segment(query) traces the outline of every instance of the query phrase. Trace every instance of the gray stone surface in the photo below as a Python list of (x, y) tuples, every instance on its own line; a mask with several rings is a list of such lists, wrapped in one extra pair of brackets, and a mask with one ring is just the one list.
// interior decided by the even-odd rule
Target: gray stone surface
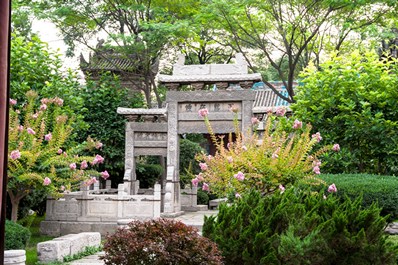
[(5, 250), (4, 253), (4, 265), (25, 265), (26, 257), (26, 251), (24, 250)]
[(59, 261), (63, 261), (63, 257), (70, 254), (70, 241), (61, 240), (57, 241), (56, 240), (52, 240), (50, 241), (42, 242), (37, 245), (38, 260), (41, 262)]

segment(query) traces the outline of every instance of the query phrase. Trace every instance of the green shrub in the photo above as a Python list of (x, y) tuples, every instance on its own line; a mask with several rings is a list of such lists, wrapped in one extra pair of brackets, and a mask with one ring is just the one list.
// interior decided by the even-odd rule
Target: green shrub
[(31, 234), (29, 230), (21, 225), (16, 223), (12, 221), (6, 220), (5, 229), (5, 250), (7, 250), (25, 249), (25, 248), (30, 238)]
[(357, 51), (348, 56), (341, 56), (335, 55), (318, 67), (308, 67), (303, 73), (302, 85), (295, 97), (296, 104), (291, 105), (296, 118), (312, 124), (314, 133), (319, 131), (324, 138), (326, 143), (339, 143), (341, 147), (341, 157), (329, 157), (329, 166), (325, 164), (324, 169), (329, 169), (328, 173), (351, 173), (355, 172), (385, 174), (391, 175), (398, 173), (398, 113), (396, 103), (398, 99), (398, 80), (397, 76), (398, 64), (392, 61), (380, 60), (378, 55), (372, 52), (362, 53)]
[(380, 209), (374, 204), (367, 208), (361, 207), (361, 198), (354, 201), (347, 198), (342, 204), (334, 194), (329, 195), (324, 199), (323, 194), (300, 190), (296, 188), (289, 188), (282, 194), (278, 191), (272, 195), (262, 196), (256, 190), (244, 195), (231, 206), (225, 204), (221, 205), (218, 216), (205, 218), (203, 230), (204, 235), (217, 243), (227, 264), (331, 264), (347, 265), (356, 264), (395, 264), (396, 247), (386, 241), (387, 236), (384, 232), (386, 218), (380, 216)]
[(197, 193), (197, 204), (200, 205), (208, 205), (209, 201), (209, 195), (205, 192), (201, 190), (198, 190)]
[(135, 221), (128, 224), (127, 228), (123, 229), (118, 229), (114, 235), (107, 236), (104, 246), (105, 255), (103, 258), (106, 264), (130, 265), (141, 264), (156, 264), (160, 265), (167, 264), (183, 264), (187, 265), (202, 264), (222, 264), (221, 259), (221, 254), (217, 248), (216, 244), (198, 234), (196, 229), (187, 226), (183, 223), (165, 219), (160, 219), (156, 220), (150, 220), (145, 222)]
[(137, 163), (136, 166), (136, 174), (137, 178), (140, 182), (140, 188), (153, 188), (154, 184), (159, 180), (163, 172), (163, 169), (161, 165), (149, 164), (145, 164)]
[(394, 220), (398, 218), (398, 178), (394, 176), (384, 176), (364, 174), (340, 174), (336, 175), (326, 174), (320, 176), (327, 183), (335, 183), (338, 190), (337, 194), (343, 201), (346, 195), (351, 199), (355, 199), (359, 196), (363, 195), (363, 201), (362, 203), (364, 207), (369, 207), (373, 202), (378, 202), (378, 206), (381, 208), (381, 215), (384, 216), (390, 215), (389, 220)]

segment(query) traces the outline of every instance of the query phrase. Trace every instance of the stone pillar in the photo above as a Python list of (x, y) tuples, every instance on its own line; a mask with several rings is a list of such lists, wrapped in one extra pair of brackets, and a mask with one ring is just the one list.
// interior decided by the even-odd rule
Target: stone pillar
[(132, 123), (128, 122), (126, 125), (126, 130), (125, 151), (125, 171), (124, 178), (123, 180), (125, 185), (124, 186), (126, 190), (127, 194), (135, 194), (136, 187), (135, 186), (137, 185), (136, 181), (135, 166), (134, 145), (134, 132), (132, 128), (131, 127)]
[(168, 102), (168, 128), (167, 159), (167, 171), (165, 196), (165, 200), (164, 213), (173, 213), (181, 211), (181, 206), (179, 196), (180, 196), (179, 191), (179, 146), (178, 123), (178, 102)]
[(252, 129), (251, 131), (252, 126), (251, 119), (253, 116), (253, 101), (251, 100), (245, 100), (243, 101), (242, 102), (242, 120), (241, 124), (242, 128), (241, 127), (242, 132), (245, 137), (249, 137), (252, 133)]
[(158, 218), (160, 217), (161, 207), (161, 185), (159, 184), (155, 184), (154, 187), (154, 211), (153, 216), (154, 218)]

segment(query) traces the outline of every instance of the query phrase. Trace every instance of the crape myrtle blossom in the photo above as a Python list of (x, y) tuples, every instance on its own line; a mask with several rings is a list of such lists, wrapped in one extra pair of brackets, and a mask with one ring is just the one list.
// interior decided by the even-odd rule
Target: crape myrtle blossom
[(192, 185), (196, 187), (197, 187), (199, 183), (199, 179), (198, 178), (194, 178), (193, 180), (192, 178)]
[(43, 185), (46, 186), (50, 185), (51, 183), (51, 179), (47, 177), (45, 177), (43, 181)]
[(31, 128), (30, 127), (28, 128), (27, 129), (28, 134), (32, 134), (33, 136), (35, 133), (35, 131)]
[(39, 114), (37, 113), (33, 114), (32, 117), (33, 119), (37, 119)]
[(97, 177), (92, 177), (84, 183), (86, 184), (84, 185), (89, 186), (98, 182), (99, 181), (95, 178)]
[(241, 195), (239, 193), (235, 193), (235, 198), (239, 199), (240, 197), (241, 199)]
[(18, 130), (19, 132), (23, 131), (24, 127), (21, 125), (18, 126)]
[(202, 171), (206, 171), (208, 168), (207, 164), (205, 163), (199, 163), (199, 165)]
[(243, 181), (245, 177), (243, 173), (240, 171), (238, 173), (234, 175), (234, 179), (235, 178), (240, 181)]
[(97, 149), (101, 149), (103, 146), (104, 145), (100, 142), (97, 142), (95, 148)]
[(228, 163), (232, 163), (233, 162), (233, 158), (230, 156), (228, 156), (227, 159)]
[(293, 127), (293, 129), (301, 129), (302, 127), (302, 122), (296, 119), (294, 122)]
[(10, 105), (16, 105), (17, 104), (17, 100), (13, 99), (10, 98), (9, 101)]
[(203, 183), (202, 190), (205, 191), (209, 191), (209, 185), (207, 183)]
[(285, 187), (281, 184), (280, 183), (279, 188), (279, 189), (282, 194), (285, 190)]
[(43, 111), (47, 109), (47, 105), (46, 104), (42, 104), (40, 107), (40, 110), (44, 110)]
[(203, 118), (207, 116), (208, 114), (209, 113), (207, 108), (203, 108), (205, 109), (200, 109), (198, 112), (199, 116)]
[(75, 170), (76, 168), (76, 163), (71, 163), (69, 166), (69, 167), (71, 170)]
[(336, 193), (337, 192), (337, 188), (335, 184), (334, 183), (332, 184), (328, 187), (328, 192), (331, 193)]
[(320, 167), (319, 166), (315, 166), (314, 168), (313, 166), (313, 171), (314, 173), (319, 175), (321, 172), (320, 171)]
[(104, 158), (101, 156), (97, 154), (94, 159), (92, 163), (93, 164), (91, 165), (100, 164), (104, 162)]
[(80, 169), (82, 169), (83, 170), (87, 168), (88, 166), (88, 164), (86, 160), (84, 160), (81, 162)]
[(278, 116), (284, 116), (286, 113), (286, 108), (284, 107), (278, 107), (275, 113), (277, 117)]
[(251, 123), (254, 125), (256, 125), (260, 122), (257, 117), (252, 117), (251, 119)]
[(61, 155), (63, 152), (64, 151), (60, 148), (59, 150), (58, 148), (57, 154)]
[(339, 144), (334, 144), (332, 148), (333, 151), (338, 152), (340, 151), (340, 147)]
[(50, 141), (52, 139), (52, 135), (51, 132), (47, 134), (44, 136), (44, 138), (46, 141)]
[(11, 159), (15, 160), (20, 158), (21, 156), (20, 151), (18, 150), (13, 150), (10, 154)]
[(322, 136), (321, 138), (320, 132), (316, 132), (318, 133), (312, 135), (313, 140), (314, 138), (318, 141), (316, 142), (320, 142), (322, 140)]
[(204, 180), (203, 175), (203, 173), (198, 173), (200, 174), (196, 175), (196, 177), (199, 181), (203, 181)]
[(106, 180), (107, 179), (110, 177), (109, 173), (105, 170), (106, 171), (101, 172), (101, 177)]

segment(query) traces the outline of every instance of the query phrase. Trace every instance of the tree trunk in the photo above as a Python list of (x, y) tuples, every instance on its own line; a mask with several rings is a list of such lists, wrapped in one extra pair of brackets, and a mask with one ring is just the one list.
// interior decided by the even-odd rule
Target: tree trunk
[(15, 222), (18, 220), (18, 216), (19, 204), (21, 199), (27, 195), (20, 195), (22, 196), (15, 195), (10, 191), (8, 191), (8, 195), (9, 194), (12, 207), (11, 216), (11, 220)]

